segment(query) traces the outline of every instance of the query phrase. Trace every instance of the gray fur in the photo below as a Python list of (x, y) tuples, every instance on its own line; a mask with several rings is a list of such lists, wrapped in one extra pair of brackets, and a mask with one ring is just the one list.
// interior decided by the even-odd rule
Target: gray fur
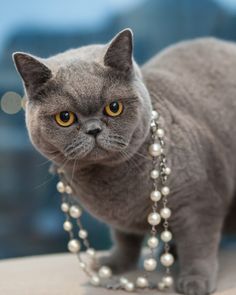
[[(124, 30), (107, 45), (92, 45), (69, 51), (47, 59), (38, 59), (36, 65), (38, 70), (38, 60), (44, 65), (42, 74), (43, 80), (31, 79), (31, 71), (35, 71), (34, 67), (29, 66), (34, 60), (27, 55), (16, 53), (13, 58), (23, 79), (28, 97), (26, 109), (26, 122), (32, 142), (41, 153), (58, 165), (63, 167), (76, 195), (85, 208), (96, 217), (108, 223), (113, 229), (115, 245), (111, 255), (102, 259), (106, 264), (110, 265), (118, 272), (135, 267), (138, 258), (143, 238), (150, 228), (146, 219), (151, 207), (149, 196), (152, 185), (149, 175), (151, 168), (151, 160), (146, 150), (150, 142), (149, 128), (151, 113), (151, 104), (161, 114), (165, 129), (169, 164), (173, 172), (170, 179), (171, 194), (169, 198), (169, 205), (173, 213), (170, 223), (173, 232), (179, 258), (180, 272), (176, 288), (184, 294), (204, 295), (216, 289), (218, 247), (225, 217), (235, 194), (236, 142), (236, 47), (233, 43), (211, 39), (199, 39), (178, 44), (165, 50), (153, 58), (140, 69), (132, 59), (132, 33), (128, 30)], [(67, 109), (79, 113), (79, 125), (61, 129), (54, 121), (53, 114)], [(109, 118), (103, 114), (103, 108), (107, 103), (119, 99), (124, 102), (124, 112), (119, 117)], [(85, 133), (92, 121), (103, 130), (96, 138)]]

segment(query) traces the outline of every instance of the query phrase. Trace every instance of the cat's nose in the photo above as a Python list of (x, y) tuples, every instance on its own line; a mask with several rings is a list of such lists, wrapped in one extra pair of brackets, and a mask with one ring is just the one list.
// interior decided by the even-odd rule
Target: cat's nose
[(100, 127), (92, 129), (91, 129), (86, 132), (86, 133), (94, 136), (98, 136), (96, 135), (101, 132), (102, 128)]
[(98, 120), (89, 120), (91, 121), (87, 121), (85, 125), (85, 132), (90, 135), (93, 135), (95, 137), (102, 131), (101, 122)]

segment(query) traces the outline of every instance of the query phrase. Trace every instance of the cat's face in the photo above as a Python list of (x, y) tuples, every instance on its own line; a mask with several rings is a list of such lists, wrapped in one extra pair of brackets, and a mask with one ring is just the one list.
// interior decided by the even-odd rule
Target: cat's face
[(123, 161), (135, 153), (146, 137), (148, 130), (150, 114), (150, 102), (147, 90), (143, 84), (137, 67), (132, 60), (132, 36), (130, 30), (126, 30), (117, 35), (108, 46), (97, 45), (86, 47), (57, 56), (43, 61), (22, 53), (16, 53), (14, 57), (17, 68), (23, 79), (28, 99), (26, 106), (26, 121), (31, 140), (38, 150), (50, 159), (54, 160), (57, 164), (68, 163), (74, 164), (76, 159), (80, 163), (88, 163), (101, 162), (108, 165)]

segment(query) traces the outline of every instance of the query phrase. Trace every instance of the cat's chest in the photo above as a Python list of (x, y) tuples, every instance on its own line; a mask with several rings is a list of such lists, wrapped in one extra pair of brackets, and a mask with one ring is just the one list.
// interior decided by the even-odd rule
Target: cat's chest
[(139, 226), (143, 223), (142, 218), (150, 206), (149, 197), (150, 191), (152, 187), (152, 183), (149, 176), (151, 167), (151, 162), (147, 160), (140, 163), (133, 163), (122, 167), (111, 169), (102, 168), (92, 171), (87, 175), (83, 176), (77, 175), (76, 183), (74, 181), (74, 188), (76, 192), (76, 196), (84, 207), (92, 214), (96, 217), (115, 226), (119, 227), (132, 225), (133, 226)]

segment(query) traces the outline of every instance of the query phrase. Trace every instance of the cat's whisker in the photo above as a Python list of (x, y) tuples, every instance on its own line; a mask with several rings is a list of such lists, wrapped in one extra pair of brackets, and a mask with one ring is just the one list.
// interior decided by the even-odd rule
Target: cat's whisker
[(67, 146), (64, 151), (65, 153), (69, 153), (74, 150), (75, 146), (74, 144)]
[(121, 151), (120, 154), (123, 159), (127, 162), (128, 165), (129, 163), (128, 168), (127, 175), (129, 173), (131, 169), (133, 169), (137, 171), (138, 172), (139, 172), (137, 168), (133, 162), (132, 161), (128, 161), (129, 159), (128, 160), (126, 154), (123, 153), (123, 151)]
[(34, 187), (33, 190), (35, 190), (39, 189), (47, 184), (51, 181), (52, 181), (52, 180), (55, 176), (56, 175), (51, 175), (49, 179), (48, 179), (42, 183)]
[(80, 149), (83, 145), (83, 143), (79, 143), (78, 145), (73, 147), (73, 149), (72, 149), (68, 152), (65, 151), (66, 156), (68, 157), (77, 152), (79, 148)]
[(134, 168), (137, 172), (142, 171), (141, 167), (139, 167), (132, 157), (129, 157), (126, 151), (122, 150), (121, 152), (120, 150), (121, 155), (123, 155), (125, 160), (128, 162), (126, 163), (130, 163), (133, 169)]
[(59, 153), (57, 153), (54, 157), (50, 158), (47, 159), (49, 160), (46, 160), (41, 163), (36, 165), (36, 167), (40, 167), (45, 165), (46, 164), (51, 162), (57, 158)]
[(71, 159), (66, 159), (62, 164), (62, 166), (60, 166), (60, 169), (63, 170), (69, 162), (70, 160)]
[[(46, 180), (42, 183), (34, 187), (33, 190), (36, 190), (44, 186), (54, 179), (54, 177), (57, 175), (55, 174), (53, 175), (52, 175)], [(62, 168), (64, 168), (69, 161), (68, 159), (65, 159), (63, 163), (62, 164)]]
[(70, 182), (72, 186), (73, 182), (73, 179), (76, 166), (76, 165), (78, 158), (76, 158), (74, 162), (73, 167), (72, 173), (71, 182)]
[(142, 154), (138, 152), (135, 152), (135, 155), (139, 156), (145, 159), (150, 160), (151, 158)]
[(119, 140), (125, 141), (123, 137), (119, 135), (113, 135), (108, 137), (111, 139), (121, 139)]
[(124, 148), (126, 148), (128, 145), (129, 144), (124, 141), (117, 140), (113, 138), (109, 139), (111, 138), (108, 139), (105, 139), (103, 140), (107, 142), (105, 143), (109, 143), (111, 147), (117, 148), (117, 146)]

